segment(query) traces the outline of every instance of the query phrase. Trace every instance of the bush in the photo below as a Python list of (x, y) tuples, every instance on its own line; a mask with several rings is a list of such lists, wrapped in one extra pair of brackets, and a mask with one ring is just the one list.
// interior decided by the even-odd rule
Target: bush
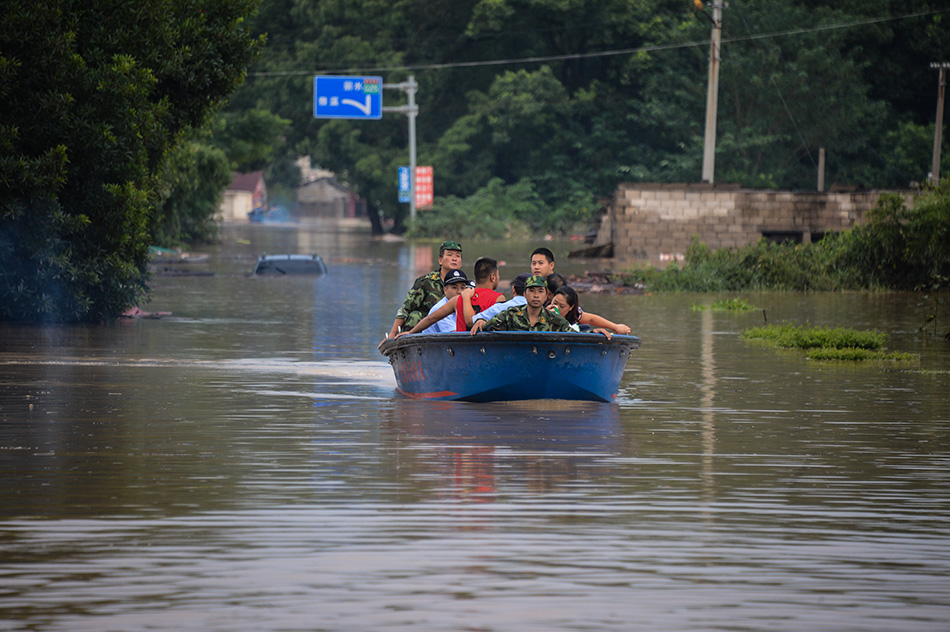
[(520, 215), (530, 214), (540, 205), (540, 201), (526, 182), (507, 188), (501, 180), (496, 178), (470, 197), (463, 199), (452, 196), (437, 199), (432, 208), (417, 213), (416, 220), (407, 233), (408, 237), (435, 237), (447, 234), (455, 235), (461, 239), (504, 239), (528, 234), (528, 227), (516, 217)]
[(643, 283), (652, 291), (685, 291), (710, 292), (771, 290), (787, 290), (812, 291), (845, 289), (840, 279), (831, 274), (827, 251), (809, 245), (779, 244), (762, 240), (745, 248), (712, 250), (695, 238), (687, 251), (683, 268), (673, 263), (663, 271), (652, 268), (638, 268), (623, 274), (626, 284)]
[(876, 207), (869, 213), (867, 225), (855, 229), (840, 253), (842, 265), (864, 273), (862, 280), (865, 286), (914, 291), (950, 289), (950, 183), (946, 181), (938, 187), (929, 189), (915, 200), (914, 208), (908, 210), (901, 197), (893, 194), (882, 195)]
[(592, 196), (579, 192), (553, 209), (543, 200), (530, 180), (524, 179), (513, 185), (505, 185), (501, 179), (493, 178), (486, 186), (464, 199), (453, 196), (436, 199), (431, 209), (423, 210), (417, 213), (416, 221), (406, 234), (410, 237), (431, 237), (438, 238), (446, 234), (452, 234), (464, 239), (508, 239), (548, 233), (561, 233), (565, 231), (583, 230), (593, 216), (593, 207), (589, 202)]

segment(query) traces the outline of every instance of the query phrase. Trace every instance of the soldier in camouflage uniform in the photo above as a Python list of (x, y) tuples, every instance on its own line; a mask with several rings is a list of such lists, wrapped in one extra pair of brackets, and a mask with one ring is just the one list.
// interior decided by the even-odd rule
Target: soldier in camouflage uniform
[(408, 331), (422, 320), (433, 306), (444, 296), (442, 282), (446, 274), (452, 270), (460, 269), (462, 264), (462, 246), (456, 241), (445, 241), (440, 245), (439, 258), (439, 268), (416, 279), (403, 304), (397, 312), (394, 324), (385, 339), (391, 338), (401, 331)]
[(528, 278), (525, 284), (525, 297), (527, 305), (512, 307), (487, 321), (481, 320), (475, 321), (472, 331), (473, 336), (480, 330), (491, 331), (533, 331), (566, 332), (573, 331), (567, 320), (555, 313), (543, 308), (547, 293), (547, 284), (546, 279), (540, 276), (535, 275)]

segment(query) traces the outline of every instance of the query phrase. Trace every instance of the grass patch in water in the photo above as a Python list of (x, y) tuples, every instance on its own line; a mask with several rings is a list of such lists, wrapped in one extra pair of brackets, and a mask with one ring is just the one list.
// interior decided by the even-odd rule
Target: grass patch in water
[(746, 339), (767, 340), (782, 348), (795, 348), (805, 350), (807, 359), (830, 361), (856, 361), (875, 360), (898, 361), (914, 361), (920, 359), (916, 354), (895, 352), (887, 352), (883, 350), (887, 337), (884, 333), (871, 330), (857, 330), (846, 328), (805, 327), (787, 324), (751, 328), (742, 332), (741, 336)]
[(913, 362), (919, 359), (917, 354), (898, 352), (890, 352), (857, 348), (814, 348), (807, 351), (806, 356), (810, 360), (829, 361), (859, 361), (874, 360), (904, 362)]
[(731, 311), (736, 312), (757, 310), (757, 308), (744, 299), (739, 298), (714, 301), (711, 305), (701, 305), (693, 303), (691, 306), (691, 311), (703, 311), (707, 309), (714, 311)]
[(806, 327), (787, 324), (780, 325), (769, 325), (748, 329), (742, 332), (742, 337), (749, 339), (761, 339), (770, 340), (781, 347), (807, 349), (823, 347), (841, 349), (847, 348), (878, 349), (882, 348), (886, 341), (886, 335), (880, 332), (867, 330), (863, 331), (845, 328)]

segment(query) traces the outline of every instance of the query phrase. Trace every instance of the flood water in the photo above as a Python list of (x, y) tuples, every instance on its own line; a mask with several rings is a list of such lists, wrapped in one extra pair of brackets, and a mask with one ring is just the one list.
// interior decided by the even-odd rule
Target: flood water
[[(94, 327), (0, 327), (0, 630), (87, 631), (177, 630), (398, 631), (946, 631), (950, 614), (950, 343), (918, 333), (932, 307), (918, 296), (898, 294), (742, 294), (762, 310), (741, 314), (691, 310), (689, 306), (727, 297), (696, 295), (581, 295), (584, 308), (630, 325), (644, 345), (631, 355), (616, 404), (545, 402), (478, 404), (409, 401), (395, 397), (392, 370), (375, 349), (414, 277), (436, 262), (432, 246), (371, 242), (367, 233), (326, 229), (257, 226), (226, 229), (207, 261), (177, 267), (193, 274), (155, 276), (149, 309), (173, 314)], [(890, 335), (889, 349), (919, 353), (921, 361), (898, 366), (822, 364), (738, 338), (740, 331), (765, 319), (877, 329)], [(319, 252), (330, 267), (326, 278), (255, 278), (248, 275), (260, 253)], [(479, 254), (503, 259), (506, 280), (521, 272), (535, 243), (465, 244), (466, 272)], [(557, 270), (571, 273), (593, 266), (562, 259)]]

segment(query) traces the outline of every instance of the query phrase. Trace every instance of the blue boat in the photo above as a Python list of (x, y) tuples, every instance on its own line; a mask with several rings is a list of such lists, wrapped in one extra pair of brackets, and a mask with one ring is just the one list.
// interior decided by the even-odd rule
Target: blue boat
[(502, 332), (420, 334), (406, 335), (384, 341), (379, 351), (388, 358), (393, 368), (399, 393), (413, 399), (458, 400), (478, 402), (538, 399), (561, 399), (611, 402), (615, 400), (628, 356), (641, 344), (637, 336), (614, 335), (609, 341), (602, 333)]

